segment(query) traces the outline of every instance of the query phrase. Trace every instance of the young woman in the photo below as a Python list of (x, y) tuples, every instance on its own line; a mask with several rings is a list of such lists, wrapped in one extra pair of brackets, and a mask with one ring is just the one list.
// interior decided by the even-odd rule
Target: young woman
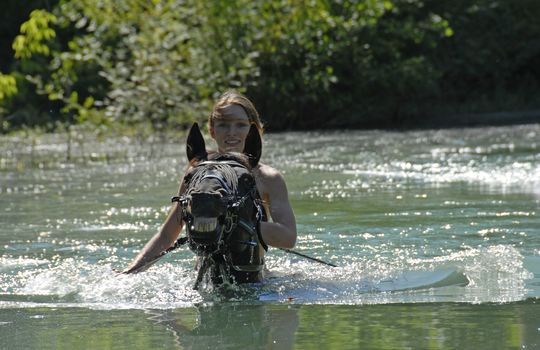
[[(281, 248), (294, 248), (297, 236), (295, 217), (288, 198), (288, 193), (284, 178), (275, 168), (259, 163), (253, 170), (258, 190), (262, 198), (267, 214), (272, 220), (261, 223), (261, 233), (267, 245)], [(209, 118), (209, 131), (217, 146), (217, 151), (221, 153), (232, 152), (243, 152), (245, 141), (252, 124), (256, 126), (262, 135), (263, 127), (253, 103), (246, 97), (234, 91), (229, 91), (222, 95), (216, 103)], [(183, 222), (178, 218), (177, 211), (178, 203), (174, 203), (172, 209), (160, 230), (146, 245), (129, 266), (122, 273), (128, 273), (142, 271), (146, 264), (175, 243), (183, 227)], [(179, 192), (183, 192), (182, 185)]]

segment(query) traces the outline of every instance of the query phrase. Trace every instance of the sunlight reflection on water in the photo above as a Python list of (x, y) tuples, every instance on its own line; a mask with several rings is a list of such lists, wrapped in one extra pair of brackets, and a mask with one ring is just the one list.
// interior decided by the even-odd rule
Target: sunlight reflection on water
[[(255, 287), (255, 294), (243, 293), (245, 302), (257, 302), (260, 295), (267, 301), (304, 303), (367, 304), (429, 301), (504, 302), (539, 296), (538, 277), (533, 273), (540, 250), (539, 226), (540, 186), (540, 124), (517, 127), (409, 132), (361, 131), (269, 134), (265, 143), (264, 162), (283, 170), (297, 218), (299, 234), (296, 250), (340, 265), (336, 270), (272, 249), (266, 260), (271, 274), (264, 286)], [(147, 146), (126, 139), (108, 140), (104, 144), (90, 140), (84, 149), (74, 148), (71, 162), (65, 159), (66, 148), (59, 135), (46, 135), (33, 146), (27, 146), (21, 138), (0, 141), (0, 218), (4, 224), (0, 229), (0, 288), (10, 301), (0, 299), (0, 307), (17, 303), (80, 305), (104, 308), (171, 308), (192, 306), (201, 302), (212, 302), (212, 298), (193, 291), (193, 254), (186, 249), (171, 254), (147, 272), (134, 276), (117, 276), (111, 269), (125, 266), (162, 224), (186, 163), (180, 142)], [(438, 278), (443, 285), (429, 287)]]

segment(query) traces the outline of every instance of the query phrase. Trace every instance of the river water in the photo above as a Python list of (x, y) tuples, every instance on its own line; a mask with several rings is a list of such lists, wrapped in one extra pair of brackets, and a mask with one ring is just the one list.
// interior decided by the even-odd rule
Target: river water
[(540, 349), (540, 124), (523, 126), (398, 132), (383, 131), (295, 132), (266, 135), (262, 161), (283, 171), (298, 222), (297, 251), (339, 265), (333, 268), (272, 248), (267, 256), (268, 277), (263, 284), (239, 287), (222, 294), (207, 287), (194, 292), (193, 254), (185, 247), (169, 254), (145, 273), (117, 276), (111, 269), (125, 267), (163, 222), (185, 166), (184, 139), (140, 143), (124, 138), (98, 140), (89, 136), (73, 138), (68, 148), (65, 135), (15, 136), (0, 138), (0, 349), (214, 348), (339, 349)]

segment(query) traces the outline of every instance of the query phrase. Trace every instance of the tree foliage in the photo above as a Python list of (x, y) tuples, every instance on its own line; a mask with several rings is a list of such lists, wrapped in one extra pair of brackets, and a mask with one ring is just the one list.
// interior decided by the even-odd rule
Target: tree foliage
[(21, 26), (19, 35), (13, 38), (14, 60), (8, 73), (0, 75), (0, 124), (3, 131), (23, 125), (50, 125), (83, 123), (104, 127), (146, 127), (150, 131), (160, 131), (173, 127), (185, 127), (193, 121), (205, 120), (214, 99), (224, 90), (234, 88), (252, 97), (271, 130), (298, 128), (396, 126), (424, 115), (469, 110), (487, 111), (491, 108), (537, 108), (540, 85), (540, 26), (536, 20), (540, 12), (540, 5), (533, 0), (493, 0), (442, 2), (434, 0), (305, 0), (301, 1), (279, 0), (258, 2), (245, 0), (61, 0), (49, 11), (37, 8)]

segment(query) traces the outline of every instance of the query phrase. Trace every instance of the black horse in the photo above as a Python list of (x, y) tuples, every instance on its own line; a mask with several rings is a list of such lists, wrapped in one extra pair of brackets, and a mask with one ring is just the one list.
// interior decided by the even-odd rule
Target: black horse
[(184, 177), (184, 191), (177, 197), (173, 197), (173, 202), (178, 202), (179, 214), (185, 224), (187, 241), (190, 248), (198, 257), (198, 273), (194, 289), (198, 289), (201, 282), (205, 279), (215, 285), (229, 282), (244, 283), (261, 281), (264, 261), (261, 249), (268, 249), (261, 238), (260, 223), (264, 215), (252, 170), (258, 163), (261, 155), (262, 143), (258, 130), (253, 124), (246, 139), (244, 153), (209, 154), (206, 150), (205, 142), (196, 122), (190, 130), (187, 140), (187, 157), (190, 163), (190, 168)]

